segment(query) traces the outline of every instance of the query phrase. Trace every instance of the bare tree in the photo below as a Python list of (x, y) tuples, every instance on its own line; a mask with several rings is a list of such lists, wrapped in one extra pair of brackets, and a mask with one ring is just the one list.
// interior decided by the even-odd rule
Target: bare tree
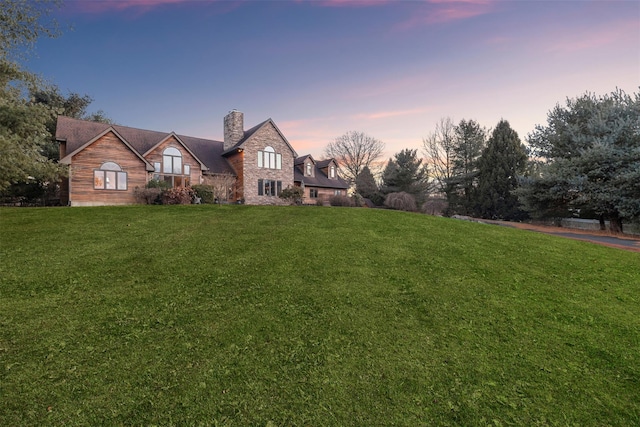
[(385, 146), (384, 142), (358, 131), (350, 131), (336, 139), (326, 147), (324, 153), (326, 157), (335, 159), (340, 166), (345, 180), (346, 178), (352, 184), (365, 167), (373, 168), (373, 164), (382, 154)]
[(431, 165), (430, 170), (436, 185), (436, 191), (443, 193), (445, 192), (448, 180), (452, 177), (452, 173), (455, 143), (455, 125), (450, 117), (446, 117), (441, 119), (436, 124), (435, 130), (429, 134), (427, 138), (423, 138), (423, 153), (427, 160), (427, 164)]
[(236, 178), (233, 174), (227, 173), (223, 173), (221, 174), (217, 174), (209, 177), (206, 183), (211, 186), (215, 203), (220, 203), (223, 201), (227, 201), (232, 193), (234, 186), (236, 183)]

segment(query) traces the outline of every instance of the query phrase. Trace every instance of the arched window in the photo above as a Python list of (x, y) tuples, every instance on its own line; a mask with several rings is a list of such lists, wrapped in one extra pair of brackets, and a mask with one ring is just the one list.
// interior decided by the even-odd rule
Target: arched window
[(182, 156), (179, 150), (173, 147), (169, 147), (163, 151), (163, 167), (162, 171), (166, 174), (182, 174)]
[(99, 190), (120, 190), (124, 191), (127, 190), (127, 173), (122, 171), (122, 169), (116, 162), (106, 162), (101, 165), (100, 169), (94, 171), (94, 189)]
[[(174, 147), (168, 147), (163, 152), (161, 169), (158, 161), (154, 165), (156, 173), (154, 175), (154, 179), (159, 180), (163, 180), (167, 182), (173, 187), (190, 186), (190, 166), (186, 164), (183, 164), (183, 157), (180, 151)], [(159, 174), (160, 170), (162, 171), (162, 175)]]
[(276, 153), (273, 147), (267, 146), (262, 150), (258, 151), (258, 155), (257, 162), (259, 168), (278, 169), (282, 169), (282, 156), (280, 153)]

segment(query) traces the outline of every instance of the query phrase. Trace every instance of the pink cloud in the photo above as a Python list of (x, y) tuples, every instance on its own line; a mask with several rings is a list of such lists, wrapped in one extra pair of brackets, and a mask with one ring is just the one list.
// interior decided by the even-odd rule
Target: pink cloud
[(409, 115), (422, 114), (429, 110), (425, 108), (414, 108), (416, 109), (402, 110), (398, 110), (384, 111), (373, 113), (363, 113), (352, 116), (353, 119), (359, 119), (372, 120), (385, 119), (393, 117), (405, 116)]
[(493, 2), (486, 0), (427, 0), (428, 6), (424, 8), (420, 13), (416, 13), (410, 18), (402, 22), (395, 26), (395, 30), (404, 31), (424, 26), (447, 23), (457, 21), (464, 20), (489, 13), (493, 7)]
[[(327, 7), (362, 7), (379, 6), (390, 3), (392, 2), (389, 0), (320, 0), (316, 1), (311, 1), (311, 3), (318, 6)], [(298, 0), (298, 2), (302, 2), (306, 0)]]
[(619, 43), (626, 39), (634, 41), (634, 43), (637, 47), (638, 27), (638, 21), (634, 20), (616, 24), (616, 27), (596, 28), (589, 28), (588, 30), (571, 33), (564, 33), (560, 36), (552, 38), (558, 41), (551, 43), (545, 50), (550, 53), (560, 53), (565, 54), (580, 51), (589, 50)]

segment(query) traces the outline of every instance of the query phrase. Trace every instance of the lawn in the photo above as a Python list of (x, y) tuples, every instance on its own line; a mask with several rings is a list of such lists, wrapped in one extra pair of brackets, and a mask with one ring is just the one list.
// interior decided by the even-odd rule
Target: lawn
[(640, 425), (640, 254), (519, 230), (393, 211), (339, 208), (222, 206), (191, 206), (0, 209), (0, 426), (68, 425), (362, 426), (475, 425), (623, 426)]

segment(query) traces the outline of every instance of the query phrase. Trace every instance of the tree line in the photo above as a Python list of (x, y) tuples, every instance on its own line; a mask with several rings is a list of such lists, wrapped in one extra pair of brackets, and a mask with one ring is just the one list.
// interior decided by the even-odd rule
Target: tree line
[(598, 218), (603, 229), (605, 221), (609, 220), (611, 232), (622, 232), (624, 222), (640, 222), (640, 93), (629, 94), (617, 89), (610, 94), (598, 95), (587, 93), (558, 105), (548, 112), (547, 125), (538, 125), (528, 136), (525, 145), (507, 120), (503, 119), (490, 131), (474, 120), (462, 120), (456, 124), (449, 118), (442, 118), (422, 142), (422, 159), (416, 149), (402, 149), (379, 168), (384, 143), (361, 132), (349, 132), (328, 145), (324, 154), (337, 159), (357, 194), (375, 205), (384, 205), (401, 209), (430, 211), (430, 206), (439, 205), (436, 210), (446, 215), (461, 215), (503, 220), (550, 219), (569, 217)]

